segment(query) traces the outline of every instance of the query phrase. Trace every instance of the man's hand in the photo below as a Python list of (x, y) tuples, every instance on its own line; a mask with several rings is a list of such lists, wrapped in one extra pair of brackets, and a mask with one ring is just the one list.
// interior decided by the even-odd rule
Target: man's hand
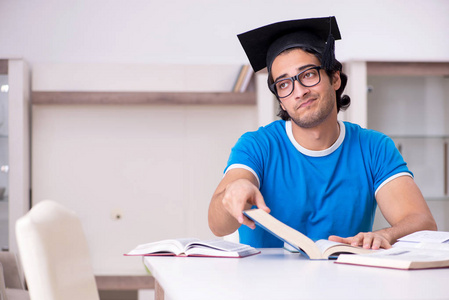
[(337, 236), (330, 236), (329, 240), (373, 249), (386, 248), (391, 248), (391, 246), (399, 238), (416, 231), (423, 230), (437, 230), (436, 224), (424, 198), (416, 184), (412, 178), (408, 176), (401, 176), (390, 181), (379, 190), (376, 196), (376, 200), (383, 215), (391, 227), (379, 230), (374, 232), (360, 233), (353, 237), (342, 238)]
[(372, 249), (376, 250), (382, 248), (386, 249), (391, 248), (391, 244), (386, 236), (379, 232), (360, 232), (356, 236), (344, 238), (333, 235), (328, 238), (330, 241), (334, 241), (336, 242), (349, 244), (353, 246), (361, 246), (366, 249)]
[(212, 198), (209, 208), (209, 213), (208, 217), (210, 230), (217, 236), (222, 236), (230, 234), (234, 232), (243, 224), (251, 228), (255, 229), (255, 223), (244, 216), (243, 211), (249, 209), (254, 205), (262, 209), (267, 212), (270, 212), (264, 201), (263, 197), (258, 188), (258, 181), (251, 171), (235, 168), (227, 172), (218, 186)]
[(266, 205), (262, 195), (257, 187), (247, 179), (239, 179), (232, 182), (226, 187), (222, 201), (224, 208), (241, 224), (243, 224), (255, 230), (255, 223), (251, 220), (244, 216), (243, 211), (249, 209), (254, 205), (263, 210), (269, 213), (270, 209)]

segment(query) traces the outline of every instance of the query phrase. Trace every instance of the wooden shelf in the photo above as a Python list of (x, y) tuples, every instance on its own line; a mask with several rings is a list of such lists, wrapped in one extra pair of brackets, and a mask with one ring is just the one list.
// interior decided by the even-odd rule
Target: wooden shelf
[(140, 105), (144, 104), (161, 105), (256, 105), (256, 96), (254, 92), (239, 93), (225, 92), (65, 92), (43, 91), (34, 91), (32, 94), (32, 104), (37, 105), (49, 104), (70, 105), (100, 104), (103, 105)]
[(368, 75), (400, 76), (449, 76), (449, 62), (367, 62), (367, 71)]
[(0, 75), (7, 75), (8, 73), (8, 60), (6, 59), (0, 59)]

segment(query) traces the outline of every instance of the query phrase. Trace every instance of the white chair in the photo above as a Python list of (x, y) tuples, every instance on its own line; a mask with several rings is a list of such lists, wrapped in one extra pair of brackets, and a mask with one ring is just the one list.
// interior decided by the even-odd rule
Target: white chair
[(17, 241), (22, 264), (31, 299), (37, 300), (100, 300), (92, 268), (87, 244), (81, 223), (75, 213), (53, 201), (46, 200), (37, 204), (24, 216), (17, 221), (16, 226)]

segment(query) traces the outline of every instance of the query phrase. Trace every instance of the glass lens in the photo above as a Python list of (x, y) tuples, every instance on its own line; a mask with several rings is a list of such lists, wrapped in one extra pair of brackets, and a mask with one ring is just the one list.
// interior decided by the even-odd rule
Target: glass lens
[(309, 87), (315, 85), (319, 82), (320, 77), (319, 76), (319, 70), (318, 70), (315, 68), (311, 69), (309, 69), (299, 74), (298, 75), (298, 79), (303, 86)]
[(320, 67), (314, 67), (303, 71), (295, 76), (290, 78), (282, 79), (274, 83), (274, 86), (276, 90), (278, 97), (283, 98), (287, 97), (293, 92), (294, 88), (294, 80), (299, 80), (300, 84), (306, 87), (310, 87), (315, 85), (320, 82)]
[(292, 78), (290, 78), (286, 79), (280, 80), (275, 83), (276, 91), (279, 97), (286, 97), (290, 94), (292, 93), (294, 84)]

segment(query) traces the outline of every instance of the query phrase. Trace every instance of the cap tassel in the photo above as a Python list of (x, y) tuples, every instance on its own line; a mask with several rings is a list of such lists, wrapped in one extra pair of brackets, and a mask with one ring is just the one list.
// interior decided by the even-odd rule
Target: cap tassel
[(330, 20), (329, 27), (329, 34), (326, 43), (325, 48), (323, 53), (322, 66), (325, 70), (332, 70), (334, 64), (335, 58), (335, 40), (332, 34), (332, 20)]
[(335, 54), (335, 40), (332, 34), (330, 33), (327, 40), (323, 54), (322, 64), (322, 68), (326, 70), (332, 70), (333, 64), (334, 66)]

